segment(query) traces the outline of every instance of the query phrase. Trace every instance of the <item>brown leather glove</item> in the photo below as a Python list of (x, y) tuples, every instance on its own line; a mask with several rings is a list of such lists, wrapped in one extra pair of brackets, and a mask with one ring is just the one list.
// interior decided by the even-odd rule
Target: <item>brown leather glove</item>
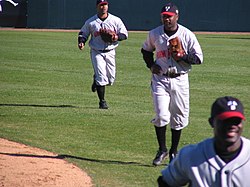
[(99, 31), (100, 35), (102, 39), (105, 43), (112, 43), (118, 40), (118, 36), (117, 35), (114, 31), (103, 28), (102, 27)]
[(169, 50), (172, 57), (176, 62), (181, 61), (183, 56), (185, 55), (185, 52), (182, 46), (180, 39), (177, 37), (174, 38), (170, 40), (169, 41)]

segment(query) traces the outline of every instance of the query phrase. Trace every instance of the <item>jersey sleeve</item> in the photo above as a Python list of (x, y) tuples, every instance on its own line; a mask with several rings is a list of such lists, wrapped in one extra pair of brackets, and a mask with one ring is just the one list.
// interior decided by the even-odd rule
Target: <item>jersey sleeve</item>
[(120, 18), (117, 18), (117, 34), (120, 35), (125, 35), (127, 40), (128, 37), (128, 33), (127, 29), (125, 25)]
[(162, 173), (162, 177), (165, 182), (171, 186), (182, 186), (186, 185), (190, 182), (186, 169), (188, 167), (187, 164), (187, 160), (190, 156), (188, 152), (190, 152), (190, 148), (181, 149), (176, 159), (172, 160), (172, 162), (160, 173)]
[(88, 19), (84, 24), (80, 30), (78, 34), (78, 43), (83, 43), (85, 44), (89, 37), (90, 33), (90, 27)]
[(153, 39), (154, 41), (154, 35), (153, 31), (150, 31), (145, 42), (143, 44), (142, 48), (146, 51), (151, 52), (155, 51), (155, 47), (154, 43)]
[(190, 33), (189, 37), (190, 36), (188, 44), (188, 52), (186, 61), (187, 60), (188, 60), (190, 64), (199, 64), (203, 63), (203, 55), (202, 50), (197, 38), (196, 37), (194, 33), (190, 32)]

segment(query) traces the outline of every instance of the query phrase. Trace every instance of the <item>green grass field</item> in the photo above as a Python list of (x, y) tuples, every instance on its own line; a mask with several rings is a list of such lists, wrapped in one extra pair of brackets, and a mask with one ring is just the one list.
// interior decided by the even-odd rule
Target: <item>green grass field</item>
[[(103, 187), (115, 187), (120, 186), (125, 187), (138, 186), (149, 187), (156, 186), (156, 180), (164, 166), (152, 168), (151, 164), (157, 150), (157, 144), (153, 125), (149, 123), (154, 114), (150, 92), (150, 73), (142, 59), (140, 48), (146, 37), (147, 33), (129, 32), (129, 40), (121, 42), (117, 50), (117, 79), (114, 85), (106, 89), (106, 99), (109, 105), (109, 110), (98, 110), (98, 96), (90, 90), (93, 72), (88, 47), (81, 51), (77, 48), (77, 32), (58, 32), (54, 31), (46, 32), (36, 31), (0, 30), (0, 137), (44, 149), (62, 155), (69, 161), (76, 164), (91, 176), (95, 185)], [(185, 145), (197, 142), (212, 136), (212, 130), (208, 124), (207, 120), (210, 114), (210, 106), (217, 97), (231, 95), (239, 98), (245, 106), (245, 113), (248, 121), (250, 113), (250, 35), (244, 34), (239, 35), (233, 34), (196, 34), (204, 52), (204, 65), (194, 66), (190, 75), (190, 93), (191, 99), (190, 124), (183, 132), (180, 148)], [(246, 121), (244, 136), (250, 138), (250, 124)], [(168, 146), (170, 138), (168, 135)]]

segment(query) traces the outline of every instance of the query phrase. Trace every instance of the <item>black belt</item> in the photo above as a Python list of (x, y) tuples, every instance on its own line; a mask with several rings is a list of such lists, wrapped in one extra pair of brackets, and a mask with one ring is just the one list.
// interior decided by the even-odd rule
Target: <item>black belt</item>
[(109, 51), (114, 50), (112, 49), (110, 50), (98, 50), (99, 52), (104, 53), (111, 52)]
[(168, 74), (167, 73), (163, 74), (163, 75), (170, 78), (175, 78), (185, 74), (186, 73), (178, 73)]

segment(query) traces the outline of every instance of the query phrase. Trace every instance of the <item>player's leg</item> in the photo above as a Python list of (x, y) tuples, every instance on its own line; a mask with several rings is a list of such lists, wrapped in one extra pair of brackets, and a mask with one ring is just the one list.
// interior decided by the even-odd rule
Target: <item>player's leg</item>
[(169, 153), (170, 157), (170, 162), (177, 155), (178, 151), (178, 147), (180, 140), (182, 132), (182, 129), (186, 127), (188, 125), (189, 117), (189, 88), (188, 75), (184, 75), (179, 79), (173, 79), (171, 83), (173, 91), (171, 93), (171, 100), (170, 105), (171, 117), (170, 121), (171, 127), (171, 136), (172, 134), (171, 141), (171, 145)]
[(105, 91), (106, 85), (112, 85), (115, 79), (116, 68), (115, 63), (115, 50), (113, 50), (107, 53), (104, 53), (100, 55), (99, 54), (95, 57), (97, 62), (96, 64), (96, 68), (100, 76), (96, 78), (97, 80), (94, 81), (92, 85), (92, 91), (94, 90), (93, 88), (96, 87), (97, 93), (99, 100), (99, 108), (102, 109), (108, 109), (108, 107), (107, 103), (105, 99)]
[(93, 82), (91, 88), (92, 92), (95, 92), (97, 89), (97, 87), (95, 79), (95, 73), (93, 76)]
[(182, 130), (180, 129), (181, 130), (177, 130), (171, 129), (171, 147), (169, 152), (169, 156), (170, 162), (177, 156), (178, 152), (178, 147), (181, 135)]
[(114, 50), (109, 51), (111, 52), (105, 53), (105, 59), (107, 64), (106, 67), (107, 75), (106, 75), (108, 79), (109, 85), (113, 85), (114, 82), (116, 77), (116, 63), (115, 59), (116, 51)]
[(105, 87), (108, 83), (108, 80), (106, 76), (106, 62), (104, 56), (98, 52), (94, 50), (91, 50), (91, 57), (92, 63), (94, 70), (94, 80), (92, 86), (93, 89), (93, 85), (96, 87), (97, 95), (99, 99), (99, 108), (102, 109), (108, 109), (108, 106), (105, 100)]
[(161, 165), (164, 159), (166, 159), (168, 155), (168, 151), (166, 145), (166, 126), (160, 127), (156, 127), (155, 125), (155, 130), (158, 143), (159, 147), (159, 148), (155, 157), (153, 160), (153, 165), (158, 166), (156, 165)]
[(103, 86), (97, 85), (96, 88), (97, 88), (97, 92), (99, 100), (99, 108), (102, 109), (108, 109), (108, 106), (105, 100), (105, 86)]
[(155, 130), (158, 143), (159, 147), (159, 149), (153, 161), (153, 165), (160, 165), (164, 159), (168, 156), (168, 152), (166, 144), (166, 125), (169, 123), (170, 115), (168, 108), (170, 99), (169, 94), (165, 91), (165, 87), (162, 83), (161, 81), (157, 80), (156, 76), (152, 82), (152, 93), (155, 111), (156, 115), (152, 122), (155, 126)]

